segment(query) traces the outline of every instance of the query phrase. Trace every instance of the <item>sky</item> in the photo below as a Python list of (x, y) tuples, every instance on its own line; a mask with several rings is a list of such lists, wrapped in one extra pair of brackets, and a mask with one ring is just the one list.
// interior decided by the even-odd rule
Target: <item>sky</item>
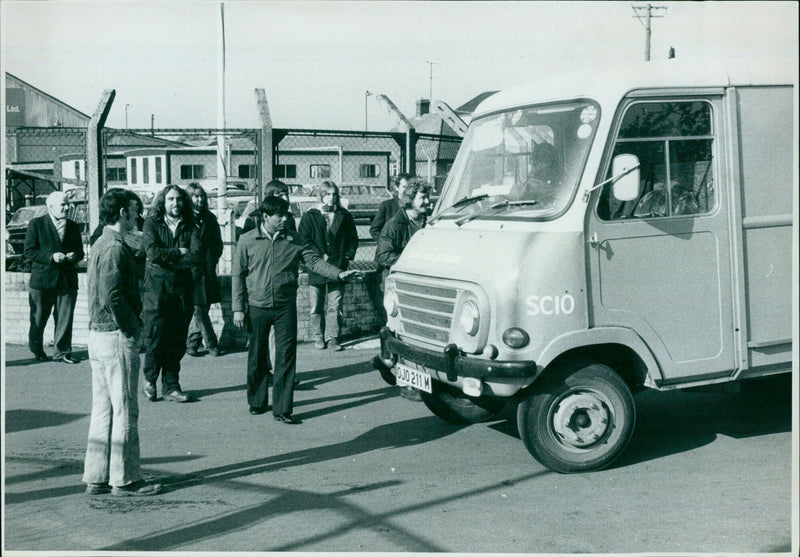
[[(387, 95), (408, 118), (414, 115), (416, 99), (432, 96), (455, 108), (482, 92), (501, 89), (560, 72), (589, 67), (639, 63), (644, 60), (645, 26), (632, 9), (644, 2), (381, 2), (225, 1), (224, 6), (225, 36), (225, 126), (250, 128), (259, 126), (254, 89), (265, 89), (274, 127), (362, 130), (390, 130), (396, 121), (368, 92)], [(152, 114), (156, 128), (222, 127), (220, 112), (221, 9), (218, 1), (37, 1), (3, 0), (0, 4), (3, 69), (85, 113), (92, 115), (105, 89), (115, 89), (116, 97), (106, 125), (125, 128), (126, 104), (130, 128), (150, 128)], [(796, 56), (798, 51), (798, 8), (795, 2), (650, 2), (664, 7), (652, 21), (651, 58), (666, 58), (671, 46), (679, 57), (714, 56)]]

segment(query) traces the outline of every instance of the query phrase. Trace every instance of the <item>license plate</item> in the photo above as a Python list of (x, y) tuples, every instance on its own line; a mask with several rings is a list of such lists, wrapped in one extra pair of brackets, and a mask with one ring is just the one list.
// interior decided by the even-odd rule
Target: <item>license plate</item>
[(410, 386), (428, 393), (432, 393), (432, 384), (430, 374), (418, 370), (403, 364), (399, 363), (395, 365), (395, 374), (398, 384)]

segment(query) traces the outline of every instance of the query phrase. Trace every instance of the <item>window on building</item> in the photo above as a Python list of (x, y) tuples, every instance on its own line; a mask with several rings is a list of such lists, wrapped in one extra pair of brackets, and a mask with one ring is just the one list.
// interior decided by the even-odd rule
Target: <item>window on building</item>
[(205, 176), (204, 165), (180, 165), (180, 175), (181, 179), (186, 180), (192, 180), (203, 179)]
[(162, 157), (155, 157), (155, 181), (158, 185), (162, 183)]
[(149, 158), (146, 157), (142, 159), (142, 172), (143, 182), (144, 184), (148, 184), (150, 175), (149, 174)]
[(297, 174), (297, 166), (293, 164), (283, 165), (280, 164), (276, 166), (276, 178), (296, 178)]
[(311, 164), (309, 174), (311, 178), (322, 178), (326, 179), (331, 177), (331, 170), (329, 164)]
[(238, 167), (238, 177), (242, 179), (249, 179), (257, 177), (257, 165), (241, 164)]
[(106, 178), (107, 182), (126, 182), (126, 168), (106, 168)]
[[(623, 154), (635, 154), (640, 161), (640, 197), (630, 202), (619, 202), (612, 197), (611, 184), (605, 187), (598, 206), (598, 215), (605, 220), (641, 218), (672, 217), (706, 213), (714, 208), (713, 137), (711, 104), (703, 101), (679, 102), (638, 102), (628, 106), (622, 121), (612, 156)], [(606, 178), (611, 178), (611, 169)]]
[(133, 158), (131, 160), (130, 158), (131, 172), (131, 181), (132, 185), (137, 183), (137, 159)]
[(374, 178), (379, 176), (379, 169), (378, 165), (374, 164), (360, 164), (359, 169), (359, 178)]

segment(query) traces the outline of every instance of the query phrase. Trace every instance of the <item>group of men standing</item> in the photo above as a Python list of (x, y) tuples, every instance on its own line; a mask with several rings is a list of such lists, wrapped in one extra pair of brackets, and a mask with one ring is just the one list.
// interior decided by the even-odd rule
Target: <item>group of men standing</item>
[[(139, 461), (137, 385), (142, 339), (145, 348), (143, 392), (151, 402), (157, 400), (157, 379), (161, 376), (164, 399), (182, 402), (191, 400), (178, 381), (182, 354), (200, 355), (201, 341), (213, 357), (221, 352), (208, 316), (209, 306), (222, 300), (216, 267), (223, 250), (220, 230), (201, 185), (193, 183), (185, 190), (175, 185), (166, 186), (158, 195), (148, 217), (142, 221), (142, 203), (134, 193), (120, 188), (110, 189), (100, 200), (100, 225), (95, 232), (88, 266), (89, 356), (92, 369), (93, 405), (83, 479), (89, 494), (109, 493), (120, 496), (155, 495), (162, 486), (143, 481)], [(298, 275), (301, 265), (308, 271), (311, 324), (316, 348), (340, 350), (344, 282), (363, 278), (363, 272), (347, 269), (358, 248), (358, 236), (352, 215), (341, 205), (337, 184), (326, 180), (319, 188), (319, 206), (306, 212), (297, 227), (289, 211), (288, 188), (278, 180), (268, 183), (264, 200), (251, 217), (237, 243), (232, 266), (232, 304), (234, 325), (248, 332), (247, 397), (250, 414), (259, 415), (268, 410), (268, 385), (273, 387), (272, 413), (276, 421), (287, 424), (300, 423), (292, 414), (296, 371)], [(66, 217), (68, 206), (62, 192), (54, 192), (47, 200), (48, 214), (31, 222), (26, 236), (25, 255), (32, 263), (30, 290), (31, 322), (29, 346), (38, 361), (49, 360), (43, 349), (43, 327), (54, 307), (56, 359), (72, 364), (71, 333), (78, 284), (75, 265), (84, 258), (80, 229)], [(424, 226), (431, 190), (403, 174), (394, 182), (396, 195), (383, 204), (369, 231), (379, 230), (376, 260), (385, 271), (396, 261), (412, 234)]]

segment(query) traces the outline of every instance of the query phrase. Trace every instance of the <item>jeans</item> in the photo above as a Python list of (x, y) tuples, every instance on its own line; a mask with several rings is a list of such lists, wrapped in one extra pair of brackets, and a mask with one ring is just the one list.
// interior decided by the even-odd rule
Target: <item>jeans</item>
[(261, 308), (251, 305), (249, 309), (250, 329), (248, 352), (247, 387), (248, 405), (255, 407), (266, 407), (268, 403), (269, 340), (270, 330), (274, 327), (276, 344), (275, 365), (273, 369), (273, 414), (278, 415), (293, 412), (293, 402), (294, 380), (296, 369), (297, 324), (296, 304), (288, 304), (277, 308)]
[(199, 349), (202, 343), (205, 343), (206, 348), (212, 349), (218, 347), (218, 340), (209, 317), (209, 305), (195, 305), (192, 319), (189, 325), (187, 340), (187, 349)]
[(43, 339), (45, 327), (52, 311), (54, 323), (54, 330), (55, 358), (66, 355), (70, 355), (72, 350), (72, 339), (73, 319), (77, 296), (77, 290), (60, 291), (56, 288), (44, 290), (30, 289), (29, 294), (30, 318), (29, 341), (29, 349), (35, 354), (43, 353)]
[(124, 486), (141, 479), (137, 389), (140, 358), (138, 347), (138, 338), (127, 338), (119, 330), (110, 332), (89, 331), (88, 350), (92, 372), (92, 409), (83, 478), (84, 483), (107, 483), (113, 486)]
[[(310, 317), (311, 331), (315, 340), (338, 340), (340, 334), (343, 315), (343, 298), (345, 287), (344, 283), (330, 283), (326, 285), (309, 285)], [(323, 332), (323, 311), (327, 291), (327, 307), (325, 311)]]
[(189, 322), (192, 317), (191, 293), (179, 292), (175, 291), (170, 296), (162, 295), (156, 307), (146, 306), (142, 314), (148, 339), (143, 368), (143, 373), (147, 382), (155, 384), (160, 374), (164, 393), (182, 390), (179, 381), (181, 360), (185, 354)]

